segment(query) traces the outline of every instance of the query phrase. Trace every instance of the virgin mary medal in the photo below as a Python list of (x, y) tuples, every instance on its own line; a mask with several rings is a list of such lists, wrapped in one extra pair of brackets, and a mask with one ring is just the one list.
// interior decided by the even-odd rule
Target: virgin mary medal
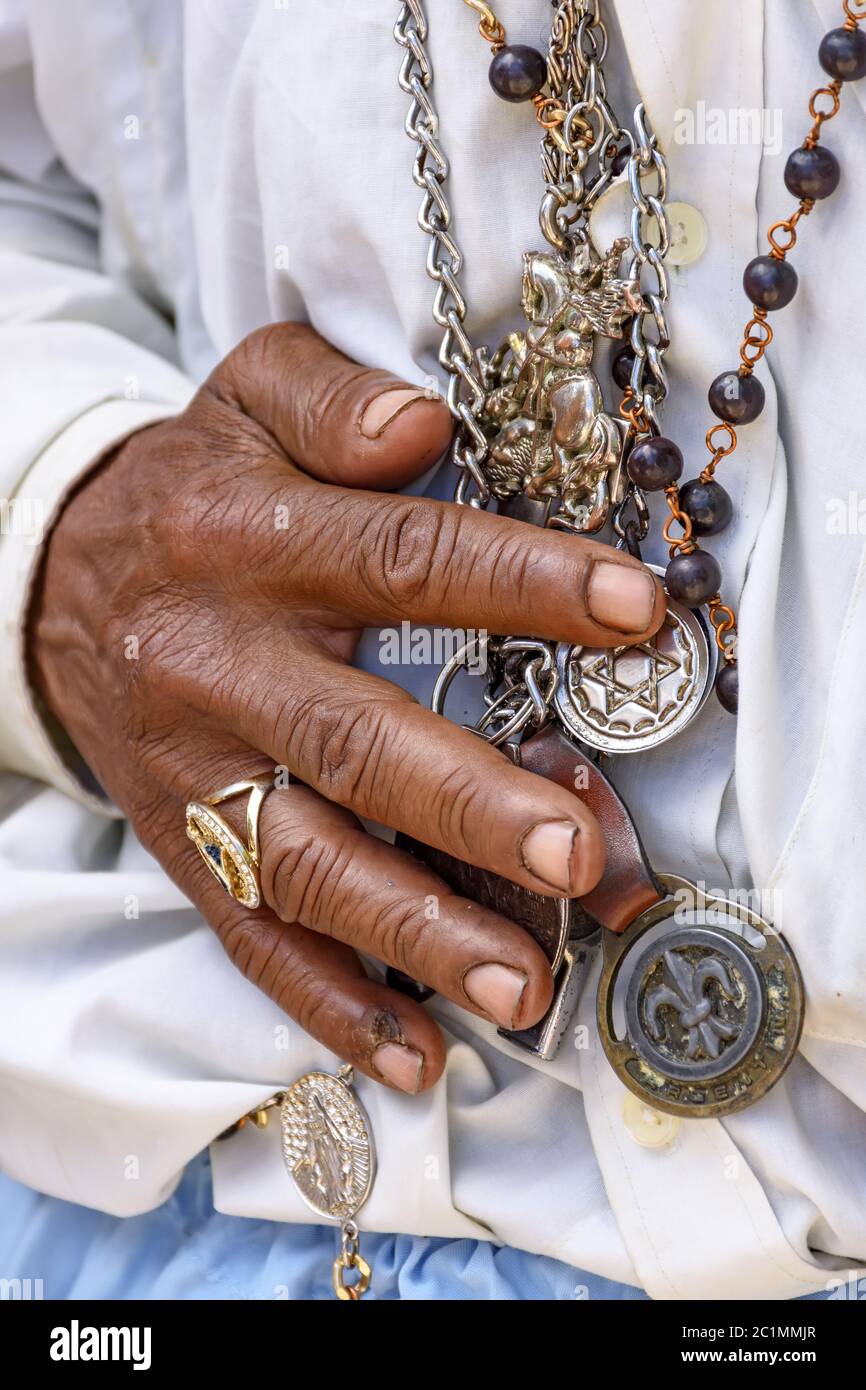
[[(353, 1069), (342, 1065), (336, 1076), (322, 1071), (309, 1072), (294, 1082), (281, 1097), (280, 1114), (283, 1160), (304, 1203), (319, 1215), (340, 1222), (342, 1248), (333, 1266), (333, 1290), (340, 1301), (357, 1301), (369, 1288), (372, 1270), (360, 1254), (358, 1232), (354, 1219), (369, 1195), (375, 1177), (376, 1163), (371, 1127), (366, 1112), (352, 1090)], [(345, 1281), (346, 1271), (355, 1271), (358, 1277), (352, 1284)]]
[(293, 1083), (285, 1093), (281, 1107), (282, 1150), (285, 1164), (303, 1200), (316, 1214), (340, 1221), (350, 1220), (357, 1213), (369, 1194), (375, 1174), (375, 1156), (369, 1122), (363, 1108), (342, 1076), (317, 1071), (306, 1074)]

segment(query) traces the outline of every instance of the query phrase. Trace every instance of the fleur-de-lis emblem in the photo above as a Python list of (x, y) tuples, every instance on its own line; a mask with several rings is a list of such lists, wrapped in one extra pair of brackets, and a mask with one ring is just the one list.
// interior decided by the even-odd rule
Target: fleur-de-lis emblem
[(705, 992), (708, 981), (715, 980), (725, 998), (734, 999), (736, 991), (725, 964), (718, 958), (706, 955), (695, 967), (685, 955), (673, 950), (664, 953), (663, 982), (647, 993), (645, 1006), (647, 1023), (651, 1035), (657, 1042), (663, 1035), (664, 1030), (658, 1019), (659, 1011), (667, 1007), (676, 1010), (681, 1024), (688, 1032), (687, 1055), (691, 1061), (704, 1057), (715, 1060), (719, 1057), (722, 1043), (737, 1037), (738, 1029), (715, 1013), (712, 1000)]

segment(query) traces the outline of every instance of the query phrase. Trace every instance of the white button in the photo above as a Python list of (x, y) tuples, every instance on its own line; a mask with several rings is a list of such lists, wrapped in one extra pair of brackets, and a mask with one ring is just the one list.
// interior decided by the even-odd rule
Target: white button
[(636, 1143), (650, 1149), (658, 1149), (670, 1144), (679, 1132), (682, 1122), (680, 1118), (657, 1111), (629, 1092), (623, 1102), (622, 1115), (625, 1126)]
[[(674, 266), (684, 266), (694, 263), (704, 254), (708, 240), (708, 225), (702, 214), (694, 206), (681, 202), (675, 202), (665, 205), (670, 228), (670, 246), (665, 262)], [(646, 225), (646, 241), (653, 246), (658, 246), (660, 241), (659, 229), (655, 218), (648, 218)]]

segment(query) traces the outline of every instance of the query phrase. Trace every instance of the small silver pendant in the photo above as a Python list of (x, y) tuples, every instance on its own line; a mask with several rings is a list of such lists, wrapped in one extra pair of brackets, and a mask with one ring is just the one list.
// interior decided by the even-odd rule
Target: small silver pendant
[(633, 646), (604, 649), (561, 643), (557, 649), (558, 678), (555, 703), (562, 724), (582, 743), (605, 753), (618, 754), (648, 750), (680, 733), (700, 711), (714, 684), (719, 653), (701, 614), (670, 599), (663, 627), (649, 641)]
[(282, 1153), (286, 1167), (305, 1203), (317, 1214), (342, 1222), (350, 1221), (364, 1203), (371, 1189), (375, 1174), (375, 1154), (370, 1123), (365, 1111), (349, 1087), (350, 1068), (345, 1076), (316, 1071), (302, 1076), (285, 1092), (281, 1106)]

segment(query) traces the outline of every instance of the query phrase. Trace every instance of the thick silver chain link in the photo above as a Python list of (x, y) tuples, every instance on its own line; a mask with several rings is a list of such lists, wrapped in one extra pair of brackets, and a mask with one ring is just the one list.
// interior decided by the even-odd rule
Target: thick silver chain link
[[(640, 282), (643, 302), (647, 307), (631, 321), (630, 344), (634, 357), (630, 381), (632, 408), (641, 410), (646, 431), (655, 434), (661, 433), (659, 418), (661, 406), (668, 392), (668, 379), (663, 359), (671, 340), (665, 311), (669, 293), (669, 278), (664, 261), (670, 247), (670, 229), (665, 207), (667, 196), (667, 164), (649, 127), (644, 107), (641, 102), (634, 112), (634, 131), (628, 163), (628, 182), (633, 204), (629, 227), (630, 259), (627, 274)], [(636, 545), (648, 535), (650, 516), (645, 494), (631, 481), (614, 512), (613, 529), (621, 541)], [(644, 178), (655, 173), (655, 190), (645, 190)], [(647, 239), (651, 225), (657, 228), (658, 246)]]
[[(640, 279), (642, 295), (648, 307), (632, 321), (630, 342), (635, 358), (630, 383), (635, 402), (641, 406), (645, 417), (654, 432), (660, 432), (659, 409), (668, 392), (668, 380), (663, 360), (670, 343), (665, 307), (669, 296), (669, 276), (664, 262), (670, 246), (670, 229), (665, 207), (667, 196), (667, 164), (648, 125), (642, 102), (635, 110), (635, 144), (628, 162), (628, 179), (633, 205), (630, 224), (631, 259), (628, 274)], [(656, 188), (651, 193), (644, 189), (642, 179), (650, 170), (656, 174)], [(649, 226), (657, 227), (659, 243), (656, 247), (648, 241)]]
[(427, 273), (437, 286), (433, 308), (434, 321), (444, 330), (438, 360), (448, 375), (447, 403), (457, 423), (451, 458), (461, 471), (455, 501), (480, 508), (486, 507), (491, 496), (482, 467), (488, 451), (486, 438), (477, 419), (485, 397), (484, 360), (473, 346), (465, 330), (466, 302), (459, 281), (464, 258), (451, 230), (452, 212), (444, 190), (450, 167), (439, 141), (439, 120), (430, 91), (434, 77), (426, 47), (428, 28), (422, 0), (403, 0), (393, 34), (397, 42), (405, 51), (399, 74), (400, 88), (411, 98), (404, 129), (417, 146), (412, 179), (424, 193), (417, 223), (429, 237)]

